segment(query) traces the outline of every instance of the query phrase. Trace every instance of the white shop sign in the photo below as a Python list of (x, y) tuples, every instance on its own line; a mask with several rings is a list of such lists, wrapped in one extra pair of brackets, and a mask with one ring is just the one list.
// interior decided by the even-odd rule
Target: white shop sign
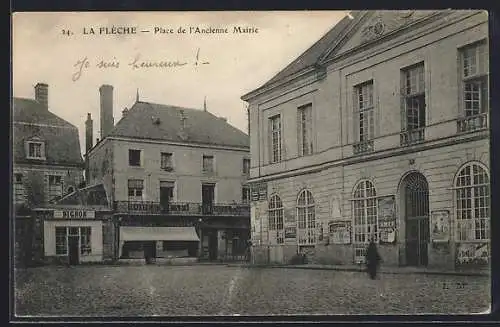
[(91, 219), (95, 218), (95, 211), (81, 210), (76, 209), (72, 209), (68, 210), (55, 210), (54, 213), (54, 218), (71, 219)]

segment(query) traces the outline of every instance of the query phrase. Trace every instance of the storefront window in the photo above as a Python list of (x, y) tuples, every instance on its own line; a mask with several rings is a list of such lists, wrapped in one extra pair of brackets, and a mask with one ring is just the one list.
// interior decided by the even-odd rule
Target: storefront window
[(82, 255), (90, 255), (91, 253), (91, 228), (89, 227), (81, 227), (80, 230), (80, 237), (81, 245), (80, 250)]
[(488, 241), (490, 232), (489, 230), (490, 212), (489, 178), (487, 172), (479, 164), (471, 163), (462, 168), (457, 178), (456, 185), (457, 221), (457, 235), (458, 241)]
[(67, 228), (65, 227), (57, 227), (55, 228), (56, 240), (56, 255), (66, 255), (67, 253)]
[(269, 227), (269, 231), (276, 231), (276, 243), (280, 244), (284, 242), (284, 226), (283, 217), (284, 211), (283, 206), (281, 200), (278, 195), (273, 195), (270, 199), (268, 207)]
[(488, 264), (490, 253), (489, 247), (490, 235), (490, 200), (489, 177), (486, 169), (477, 163), (469, 163), (462, 168), (457, 177), (455, 186), (456, 204), (456, 212), (457, 222), (456, 226), (457, 246), (457, 263), (462, 264)]
[(80, 242), (80, 251), (81, 255), (87, 255), (91, 254), (91, 227), (55, 227), (56, 247), (56, 255), (68, 255), (68, 236), (74, 237), (78, 237)]

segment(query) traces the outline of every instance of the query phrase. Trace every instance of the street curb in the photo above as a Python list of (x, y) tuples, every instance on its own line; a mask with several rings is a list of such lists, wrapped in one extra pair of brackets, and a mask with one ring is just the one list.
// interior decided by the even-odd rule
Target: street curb
[[(228, 266), (246, 268), (277, 268), (311, 270), (325, 270), (338, 271), (361, 272), (365, 272), (365, 269), (342, 267), (344, 268), (336, 267), (300, 266), (276, 265), (234, 265), (228, 264)], [(481, 272), (469, 272), (447, 271), (388, 271), (380, 270), (379, 273), (382, 274), (398, 274), (433, 275), (463, 276), (486, 277), (490, 277), (490, 274)]]

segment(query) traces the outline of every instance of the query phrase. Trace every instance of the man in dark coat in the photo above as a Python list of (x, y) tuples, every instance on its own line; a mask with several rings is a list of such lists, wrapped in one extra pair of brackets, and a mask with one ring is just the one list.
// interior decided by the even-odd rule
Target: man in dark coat
[(371, 239), (367, 249), (366, 258), (367, 271), (371, 279), (375, 279), (377, 274), (377, 271), (381, 258), (379, 254), (375, 243), (373, 239)]

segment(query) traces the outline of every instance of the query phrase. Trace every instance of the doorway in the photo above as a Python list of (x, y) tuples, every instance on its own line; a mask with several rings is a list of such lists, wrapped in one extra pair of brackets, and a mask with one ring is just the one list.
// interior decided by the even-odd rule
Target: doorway
[(218, 244), (217, 231), (215, 230), (211, 230), (209, 233), (208, 241), (209, 255), (209, 260), (212, 261), (217, 259), (218, 253)]
[(212, 214), (213, 212), (214, 199), (215, 191), (215, 184), (202, 184), (202, 213), (205, 214)]
[(174, 187), (173, 182), (168, 182), (160, 181), (160, 203), (162, 210), (164, 213), (168, 213), (169, 211), (170, 204), (173, 198), (174, 192)]
[(80, 260), (79, 255), (79, 236), (77, 235), (69, 235), (68, 238), (68, 254), (69, 258), (68, 258), (70, 266), (71, 265), (78, 265)]
[(414, 172), (405, 177), (403, 181), (402, 187), (404, 202), (404, 210), (406, 226), (406, 242), (405, 246), (406, 254), (406, 263), (410, 266), (427, 266), (428, 262), (429, 225), (429, 197), (428, 184), (424, 176), (420, 173)]

